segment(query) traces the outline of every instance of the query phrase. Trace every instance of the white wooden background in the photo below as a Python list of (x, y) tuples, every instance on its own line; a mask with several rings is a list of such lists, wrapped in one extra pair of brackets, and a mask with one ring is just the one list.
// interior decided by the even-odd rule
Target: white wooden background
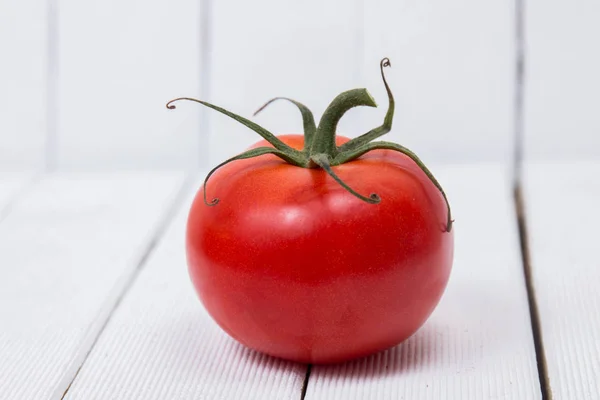
[[(600, 201), (600, 49), (600, 3), (590, 0), (566, 2), (533, 0), (502, 2), (420, 0), (283, 1), (267, 0), (176, 0), (80, 2), (73, 0), (0, 0), (0, 398), (15, 399), (500, 399), (600, 399), (600, 322), (598, 318), (600, 267), (594, 253)], [(183, 102), (176, 111), (165, 110), (165, 101), (178, 96), (199, 96), (247, 117), (268, 98), (281, 95), (297, 98), (320, 114), (335, 95), (349, 88), (368, 87), (381, 108), (352, 110), (342, 121), (340, 131), (353, 137), (381, 123), (387, 103), (377, 64), (385, 55), (393, 62), (387, 74), (398, 104), (391, 138), (412, 148), (429, 162), (447, 190), (457, 219), (455, 264), (447, 293), (427, 324), (405, 344), (365, 359), (336, 366), (309, 366), (278, 360), (247, 350), (222, 333), (202, 309), (187, 278), (182, 243), (187, 207), (207, 168), (253, 143), (257, 135), (222, 116)], [(276, 133), (298, 132), (302, 125), (296, 109), (282, 102), (265, 111), (256, 120)], [(523, 204), (515, 202), (515, 184)]]

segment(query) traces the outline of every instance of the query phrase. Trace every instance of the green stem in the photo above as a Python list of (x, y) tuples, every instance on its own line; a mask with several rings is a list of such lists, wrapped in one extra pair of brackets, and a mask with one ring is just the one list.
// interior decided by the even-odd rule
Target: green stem
[(272, 103), (279, 100), (285, 100), (290, 102), (294, 104), (300, 111), (302, 116), (304, 132), (304, 151), (308, 151), (311, 147), (312, 141), (314, 137), (316, 130), (316, 126), (314, 118), (312, 113), (308, 107), (301, 103), (289, 98), (283, 97), (275, 97), (267, 102), (258, 109), (253, 115), (255, 116)]
[(350, 109), (359, 106), (365, 106), (376, 107), (377, 105), (374, 99), (366, 89), (354, 89), (342, 93), (335, 98), (326, 109), (319, 123), (315, 137), (310, 150), (310, 155), (321, 154), (326, 154), (332, 158), (336, 156), (338, 152), (335, 140), (337, 125), (342, 116)]
[(446, 195), (442, 187), (434, 176), (430, 171), (415, 153), (405, 147), (395, 143), (382, 141), (367, 144), (360, 148), (341, 153), (333, 160), (332, 165), (339, 165), (353, 160), (370, 151), (379, 149), (394, 150), (404, 154), (414, 161), (417, 165), (426, 175), (442, 195), (446, 203), (447, 209), (447, 224), (444, 231), (451, 232), (453, 222), (452, 218), (450, 205)]

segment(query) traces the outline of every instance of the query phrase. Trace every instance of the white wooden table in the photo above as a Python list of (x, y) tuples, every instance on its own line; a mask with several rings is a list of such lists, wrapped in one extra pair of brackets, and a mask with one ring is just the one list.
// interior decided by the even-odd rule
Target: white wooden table
[[(98, 3), (69, 0), (0, 1), (0, 400), (92, 399), (229, 400), (521, 399), (600, 400), (600, 264), (596, 251), (600, 237), (600, 73), (600, 2), (591, 0), (558, 1), (402, 0), (106, 0)], [(441, 303), (424, 327), (404, 344), (367, 358), (335, 366), (309, 366), (279, 360), (250, 351), (225, 335), (205, 313), (188, 280), (184, 256), (184, 224), (190, 201), (207, 168), (251, 145), (257, 137), (230, 120), (187, 104), (170, 113), (163, 106), (171, 97), (196, 96), (248, 116), (269, 97), (285, 95), (307, 103), (318, 117), (335, 94), (353, 87), (367, 87), (382, 106), (386, 97), (377, 66), (383, 56), (393, 60), (388, 76), (397, 104), (394, 128), (387, 138), (411, 148), (429, 163), (447, 191), (456, 217), (456, 251), (452, 277)], [(298, 132), (301, 118), (292, 106), (275, 105), (256, 120), (276, 133)], [(381, 123), (386, 107), (351, 112), (341, 120), (340, 132), (353, 137)], [(513, 183), (513, 160), (522, 161), (517, 203)]]
[[(8, 399), (391, 399), (542, 399), (541, 381), (558, 398), (597, 399), (600, 392), (600, 327), (598, 316), (600, 271), (595, 253), (600, 213), (591, 211), (600, 203), (600, 163), (573, 165), (527, 165), (524, 189), (531, 280), (533, 302), (529, 302), (522, 258), (516, 208), (508, 169), (493, 164), (434, 167), (446, 188), (456, 215), (456, 257), (450, 283), (441, 303), (424, 327), (404, 344), (367, 358), (332, 366), (308, 366), (272, 358), (244, 348), (221, 331), (202, 308), (189, 281), (184, 258), (184, 224), (191, 199), (203, 175), (157, 172), (46, 175), (33, 178), (25, 175), (3, 174), (0, 179), (0, 397)], [(531, 309), (535, 308), (540, 318), (532, 320)]]

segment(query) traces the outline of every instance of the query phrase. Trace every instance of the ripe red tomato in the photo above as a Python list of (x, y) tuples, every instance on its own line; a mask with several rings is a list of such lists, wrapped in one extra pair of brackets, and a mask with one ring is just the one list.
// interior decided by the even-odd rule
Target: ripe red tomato
[[(287, 163), (273, 155), (241, 160), (225, 165), (212, 176), (206, 187), (209, 198), (216, 196), (221, 200), (216, 207), (208, 207), (203, 201), (204, 191), (200, 190), (191, 208), (187, 228), (187, 254), (190, 275), (203, 304), (214, 319), (226, 332), (246, 346), (274, 356), (309, 363), (330, 363), (352, 359), (394, 346), (411, 336), (426, 320), (437, 304), (448, 282), (453, 256), (453, 230), (445, 229), (449, 214), (444, 197), (420, 167), (406, 155), (390, 150), (374, 150), (352, 161), (332, 167), (336, 174), (358, 193), (376, 193), (381, 199), (380, 204), (370, 204), (355, 197), (333, 180), (324, 169), (301, 168)], [(278, 136), (285, 143), (296, 149), (303, 148), (304, 138), (300, 135)], [(347, 138), (337, 137), (337, 145), (347, 142)], [(271, 146), (263, 141), (255, 146)]]
[[(453, 236), (450, 206), (441, 185), (413, 152), (396, 143), (375, 140), (391, 130), (394, 111), (394, 99), (383, 70), (391, 65), (388, 58), (380, 61), (381, 76), (388, 95), (389, 105), (383, 124), (352, 140), (336, 136), (338, 121), (350, 108), (377, 105), (366, 89), (354, 89), (341, 93), (329, 105), (317, 126), (310, 110), (299, 102), (289, 99), (301, 112), (305, 135), (277, 136), (251, 121), (202, 100), (181, 97), (166, 104), (172, 110), (176, 100), (190, 100), (211, 108), (247, 126), (266, 139), (249, 150), (224, 162), (211, 171), (191, 207), (187, 228), (187, 256), (191, 278), (205, 307), (219, 325), (234, 338), (252, 348), (279, 357), (309, 363), (338, 362), (366, 355), (396, 345), (410, 336), (422, 325), (438, 303), (448, 281), (453, 257)], [(261, 111), (279, 97), (262, 106)]]

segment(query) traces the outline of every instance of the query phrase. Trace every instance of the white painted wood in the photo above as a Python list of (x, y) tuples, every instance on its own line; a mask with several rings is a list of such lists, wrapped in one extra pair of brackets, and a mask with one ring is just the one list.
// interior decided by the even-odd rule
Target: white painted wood
[(0, 394), (11, 399), (36, 399), (61, 398), (57, 387), (65, 381), (65, 374), (74, 375), (76, 368), (73, 364), (92, 343), (90, 339), (102, 326), (97, 320), (114, 299), (108, 298), (127, 276), (132, 274), (140, 258), (156, 235), (157, 226), (181, 185), (182, 174), (139, 173), (114, 175), (57, 175), (44, 178), (21, 197), (0, 225), (0, 377)]
[(374, 127), (383, 120), (387, 103), (385, 92), (378, 70), (379, 60), (386, 56), (391, 59), (392, 67), (386, 71), (397, 102), (393, 131), (385, 138), (406, 145), (427, 160), (438, 162), (502, 161), (512, 157), (512, 120), (514, 69), (513, 45), (514, 13), (512, 2), (483, 2), (475, 0), (446, 1), (440, 0), (408, 1), (373, 0), (365, 2), (364, 13), (365, 54), (364, 59), (364, 74), (367, 86), (380, 105), (379, 111), (370, 111), (369, 127)]
[(591, 163), (539, 164), (527, 164), (525, 179), (525, 204), (532, 273), (539, 312), (550, 387), (554, 399), (594, 400), (600, 397), (600, 322), (599, 318), (600, 296), (598, 289), (600, 282), (600, 262), (597, 254), (600, 220), (598, 208), (600, 201), (600, 162)]
[(4, 218), (6, 207), (9, 207), (12, 202), (24, 189), (31, 179), (28, 175), (13, 173), (0, 173), (0, 221)]
[(117, 309), (67, 394), (66, 399), (160, 399), (274, 400), (299, 399), (307, 366), (273, 358), (248, 350), (227, 336), (210, 318), (197, 298), (188, 276), (184, 248), (185, 225), (191, 197), (182, 208), (160, 244)]
[(552, 162), (559, 160), (580, 159), (600, 159), (600, 74), (600, 53), (597, 49), (600, 35), (600, 2), (587, 0), (564, 2), (536, 0), (526, 1), (526, 48), (525, 125), (526, 153), (529, 160)]
[(541, 396), (520, 256), (515, 214), (507, 171), (497, 167), (479, 166), (447, 167), (434, 170), (447, 190), (455, 218), (455, 260), (448, 288), (438, 307), (425, 325), (408, 341), (390, 350), (357, 361), (339, 365), (313, 367), (306, 396), (306, 400), (329, 399), (517, 399), (540, 399)]
[(48, 2), (44, 0), (23, 1), (0, 0), (0, 170), (38, 169), (43, 165), (46, 128), (47, 29), (46, 19)]
[(172, 98), (184, 95), (198, 96), (200, 92), (201, 60), (200, 50), (201, 32), (201, 2), (192, 0), (159, 1), (111, 0), (90, 4), (75, 0), (60, 0), (59, 51), (60, 70), (58, 116), (59, 141), (58, 146), (58, 164), (65, 168), (140, 168), (189, 167), (200, 163), (198, 156), (200, 150), (199, 117), (197, 109), (183, 107), (177, 111), (168, 111), (164, 104)]
[[(294, 98), (311, 108), (317, 121), (331, 100), (343, 91), (364, 85), (361, 76), (363, 50), (362, 45), (362, 10), (360, 0), (335, 0), (326, 2), (318, 0), (295, 1), (291, 0), (221, 0), (212, 2), (210, 101), (249, 119), (255, 110), (272, 97), (283, 96)], [(210, 118), (210, 161), (212, 165), (240, 152), (253, 143), (261, 139), (256, 133), (228, 118), (211, 111)], [(286, 133), (302, 133), (301, 115), (294, 106), (283, 103), (273, 105), (254, 120), (275, 134)], [(353, 110), (340, 122), (340, 132), (348, 135), (361, 133), (360, 112)]]

